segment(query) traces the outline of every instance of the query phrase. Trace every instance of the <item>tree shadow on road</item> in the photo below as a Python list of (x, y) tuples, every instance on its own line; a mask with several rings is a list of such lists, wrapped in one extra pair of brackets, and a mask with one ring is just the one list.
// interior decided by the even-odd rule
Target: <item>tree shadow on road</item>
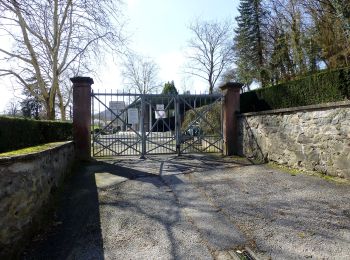
[[(57, 210), (53, 217), (52, 224), (46, 231), (35, 238), (22, 255), (22, 259), (93, 259), (118, 258), (117, 255), (111, 255), (106, 251), (109, 241), (104, 237), (101, 216), (105, 211), (106, 207), (113, 207), (115, 216), (130, 215), (130, 219), (135, 218), (135, 225), (141, 224), (138, 228), (146, 231), (149, 237), (145, 237), (144, 241), (149, 244), (150, 249), (167, 251), (170, 258), (185, 258), (190, 255), (194, 258), (200, 258), (203, 252), (210, 254), (206, 245), (202, 243), (197, 230), (183, 214), (178, 200), (170, 188), (160, 177), (163, 172), (164, 162), (170, 167), (166, 170), (181, 174), (190, 171), (210, 171), (217, 169), (219, 165), (227, 167), (240, 167), (250, 165), (246, 162), (231, 164), (224, 160), (220, 162), (214, 158), (184, 156), (180, 158), (153, 157), (146, 160), (140, 160), (135, 158), (106, 161), (96, 161), (78, 165), (66, 181), (58, 203)], [(113, 182), (110, 186), (98, 187), (95, 176), (100, 173), (120, 178), (120, 182)], [(161, 230), (161, 234), (167, 242), (165, 247), (156, 237), (152, 237), (152, 224)], [(133, 181), (137, 184), (129, 189), (117, 191), (120, 185), (127, 185), (126, 179)], [(197, 209), (203, 214), (207, 214), (208, 208), (197, 204)], [(101, 193), (106, 194), (110, 193), (117, 194), (115, 199), (101, 196)], [(142, 226), (142, 221), (146, 217), (151, 224)], [(183, 182), (179, 177), (174, 184), (182, 186)], [(195, 203), (194, 199), (189, 198), (188, 204)], [(188, 243), (188, 237), (193, 237), (192, 243)], [(145, 192), (149, 189), (154, 192)], [(172, 178), (177, 178), (175, 173)], [(118, 232), (113, 235), (118, 237)], [(128, 242), (133, 244), (133, 239)], [(117, 247), (116, 251), (120, 251)]]
[[(146, 259), (153, 258), (178, 259), (187, 258), (200, 258), (204, 251), (210, 257), (210, 253), (205, 245), (201, 242), (197, 231), (184, 216), (180, 208), (176, 197), (168, 185), (160, 178), (162, 161), (141, 160), (136, 163), (137, 158), (129, 160), (121, 160), (116, 163), (115, 161), (101, 162), (93, 166), (95, 173), (102, 172), (116, 176), (126, 178), (131, 181), (112, 185), (99, 188), (100, 194), (100, 202), (101, 218), (114, 218), (113, 226), (105, 228), (105, 256), (112, 259), (129, 258), (142, 258)], [(123, 243), (123, 237), (129, 237), (127, 247)], [(114, 233), (117, 237), (113, 240), (112, 238)], [(183, 182), (179, 179), (179, 185)]]

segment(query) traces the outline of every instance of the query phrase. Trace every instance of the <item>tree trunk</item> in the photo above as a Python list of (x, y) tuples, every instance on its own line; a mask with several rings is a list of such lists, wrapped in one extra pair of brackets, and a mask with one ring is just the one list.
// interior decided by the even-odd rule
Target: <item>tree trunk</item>
[(47, 119), (51, 120), (55, 120), (55, 109), (54, 104), (52, 107), (51, 105), (49, 112), (49, 116), (48, 114), (49, 118)]
[(214, 85), (213, 82), (212, 83), (210, 79), (209, 82), (209, 94), (213, 94)]
[(64, 101), (60, 88), (57, 88), (57, 91), (58, 103), (61, 115), (61, 119), (62, 121), (66, 121), (66, 108), (68, 108), (64, 105)]
[(48, 120), (55, 120), (55, 106), (54, 102), (52, 103), (49, 98), (47, 98), (45, 103), (46, 117), (45, 119)]
[(66, 107), (62, 105), (63, 106), (60, 105), (61, 120), (62, 121), (66, 121)]
[(263, 43), (262, 35), (260, 26), (261, 26), (260, 16), (259, 16), (261, 11), (260, 10), (260, 1), (254, 1), (255, 23), (257, 27), (256, 35), (257, 45), (257, 51), (258, 65), (259, 75), (262, 86), (263, 87), (265, 86), (267, 82), (265, 73), (264, 68)]

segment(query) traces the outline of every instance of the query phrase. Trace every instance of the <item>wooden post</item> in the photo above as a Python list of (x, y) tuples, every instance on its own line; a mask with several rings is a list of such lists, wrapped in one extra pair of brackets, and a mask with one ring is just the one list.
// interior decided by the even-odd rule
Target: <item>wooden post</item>
[(223, 109), (223, 126), (224, 148), (224, 155), (238, 155), (238, 145), (237, 141), (238, 133), (238, 128), (237, 124), (238, 122), (236, 116), (238, 112), (239, 114), (240, 108), (240, 91), (243, 84), (239, 83), (234, 83), (230, 82), (220, 87), (223, 92), (224, 96)]
[(88, 77), (75, 77), (71, 79), (73, 86), (73, 138), (75, 146), (75, 153), (78, 160), (86, 161), (91, 160), (91, 85), (94, 83), (92, 78)]

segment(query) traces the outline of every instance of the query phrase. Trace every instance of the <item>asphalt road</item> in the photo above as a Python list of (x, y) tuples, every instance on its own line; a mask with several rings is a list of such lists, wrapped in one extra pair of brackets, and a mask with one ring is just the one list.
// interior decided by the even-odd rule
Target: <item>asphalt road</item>
[(46, 232), (35, 238), (23, 255), (23, 259), (235, 259), (234, 252), (249, 247), (260, 259), (350, 259), (350, 183), (340, 183), (305, 174), (292, 174), (264, 165), (253, 165), (242, 159), (223, 158), (203, 156), (160, 156), (145, 160), (133, 158), (95, 162), (81, 166), (66, 183), (61, 202), (53, 223)]

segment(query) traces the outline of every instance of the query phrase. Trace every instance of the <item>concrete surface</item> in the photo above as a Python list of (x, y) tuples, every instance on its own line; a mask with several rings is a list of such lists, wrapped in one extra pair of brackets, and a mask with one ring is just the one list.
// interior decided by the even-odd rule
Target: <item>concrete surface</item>
[(23, 259), (237, 259), (235, 251), (249, 247), (259, 259), (349, 259), (350, 253), (350, 183), (339, 183), (304, 174), (291, 174), (263, 165), (253, 165), (242, 159), (224, 158), (205, 156), (161, 156), (142, 160), (131, 158), (104, 161), (83, 165), (67, 183), (60, 205), (52, 226), (44, 233), (36, 238), (23, 255)]

